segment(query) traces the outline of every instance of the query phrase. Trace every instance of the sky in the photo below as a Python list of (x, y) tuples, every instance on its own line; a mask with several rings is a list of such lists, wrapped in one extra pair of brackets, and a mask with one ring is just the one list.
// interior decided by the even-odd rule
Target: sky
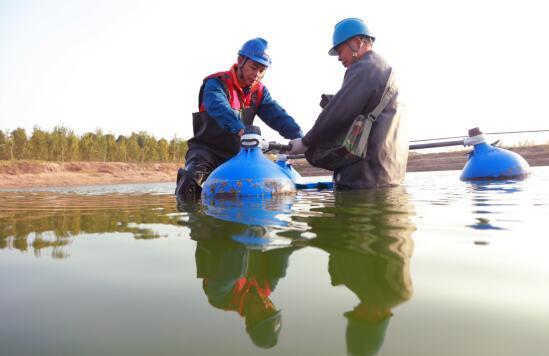
[[(400, 86), (400, 100), (405, 108), (410, 140), (466, 135), (468, 129), (478, 126), (485, 132), (547, 129), (547, 84), (549, 80), (549, 23), (542, 0), (506, 1), (477, 0), (445, 1), (411, 0), (355, 1), (350, 0), (305, 2), (281, 0), (266, 2), (127, 0), (0, 0), (0, 129), (8, 131), (22, 126), (30, 134), (35, 126), (48, 130), (61, 124), (80, 134), (100, 128), (106, 133), (127, 135), (133, 132), (146, 131), (158, 138), (190, 138), (192, 134), (192, 112), (197, 111), (197, 95), (203, 78), (212, 73), (228, 69), (236, 60), (238, 50), (246, 40), (259, 36), (268, 40), (273, 63), (263, 81), (273, 96), (301, 126), (305, 133), (311, 128), (320, 112), (319, 102), (321, 93), (335, 93), (341, 86), (345, 70), (335, 57), (328, 56), (334, 25), (345, 17), (363, 18), (377, 38), (373, 47), (394, 67)], [(260, 125), (266, 139), (285, 142), (276, 132)]]

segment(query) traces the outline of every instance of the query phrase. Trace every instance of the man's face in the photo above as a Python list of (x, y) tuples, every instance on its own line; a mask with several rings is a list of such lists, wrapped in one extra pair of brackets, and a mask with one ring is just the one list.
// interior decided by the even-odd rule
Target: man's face
[(241, 57), (239, 60), (239, 65), (245, 61), (244, 66), (240, 67), (241, 73), (241, 77), (239, 78), (242, 82), (242, 87), (248, 87), (253, 85), (257, 83), (261, 80), (265, 73), (267, 69), (267, 67), (254, 61), (249, 59), (247, 60)]
[(350, 46), (348, 42), (352, 40), (348, 40), (338, 45), (335, 49), (338, 55), (338, 59), (346, 69), (347, 68), (353, 63), (353, 54)]

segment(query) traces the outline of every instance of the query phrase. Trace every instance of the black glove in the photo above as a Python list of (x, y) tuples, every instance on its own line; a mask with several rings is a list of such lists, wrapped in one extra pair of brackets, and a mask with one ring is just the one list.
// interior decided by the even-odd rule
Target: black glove
[(333, 97), (335, 95), (326, 94), (322, 94), (321, 96), (321, 100), (319, 104), (320, 105), (322, 109), (324, 109), (328, 103)]

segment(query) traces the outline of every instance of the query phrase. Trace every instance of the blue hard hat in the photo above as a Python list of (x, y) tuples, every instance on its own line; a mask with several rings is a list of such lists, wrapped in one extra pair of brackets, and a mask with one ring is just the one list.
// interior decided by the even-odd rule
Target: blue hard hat
[(281, 311), (275, 311), (274, 313), (259, 321), (254, 324), (247, 327), (246, 330), (252, 340), (256, 346), (264, 348), (271, 348), (277, 344), (278, 338), (280, 333), (281, 325)]
[(335, 49), (338, 45), (355, 36), (359, 35), (363, 35), (372, 38), (372, 42), (375, 38), (370, 31), (367, 25), (361, 19), (355, 18), (346, 18), (335, 25), (333, 36), (333, 43), (332, 48), (328, 51), (329, 55), (337, 55), (337, 51)]
[(256, 38), (246, 41), (240, 50), (237, 54), (248, 58), (265, 66), (269, 67), (271, 64), (271, 59), (267, 52), (268, 46), (268, 42), (261, 38)]

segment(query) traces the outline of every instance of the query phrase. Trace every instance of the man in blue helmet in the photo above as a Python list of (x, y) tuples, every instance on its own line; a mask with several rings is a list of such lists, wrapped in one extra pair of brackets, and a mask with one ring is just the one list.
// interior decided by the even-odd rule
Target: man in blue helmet
[[(333, 35), (333, 42), (328, 54), (337, 56), (342, 65), (347, 68), (341, 89), (327, 101), (320, 102), (323, 109), (310, 131), (303, 137), (291, 141), (292, 147), (290, 154), (306, 153), (307, 159), (314, 165), (311, 153), (320, 145), (332, 144), (333, 139), (347, 133), (357, 115), (371, 113), (380, 103), (385, 91), (392, 69), (390, 65), (378, 54), (371, 49), (375, 38), (363, 20), (355, 18), (347, 18), (336, 24)], [(341, 167), (334, 169), (334, 180), (336, 189), (354, 189), (371, 188), (396, 185), (400, 184), (404, 178), (408, 154), (408, 141), (402, 126), (401, 114), (396, 93), (388, 102), (372, 126), (367, 145), (367, 153), (365, 158)], [(392, 84), (393, 92), (398, 92), (396, 84)]]
[(193, 126), (194, 136), (188, 141), (189, 149), (186, 156), (186, 163), (185, 168), (178, 171), (176, 195), (190, 200), (199, 198), (202, 184), (214, 169), (237, 154), (240, 148), (240, 137), (244, 132), (244, 127), (251, 125), (256, 114), (269, 126), (281, 134), (284, 138), (293, 139), (301, 137), (302, 133), (299, 126), (295, 121), (272, 97), (261, 81), (267, 69), (272, 63), (267, 51), (268, 42), (261, 38), (255, 38), (245, 42), (238, 54), (237, 62), (228, 71), (215, 73), (205, 78), (199, 92), (199, 112), (193, 113)]

